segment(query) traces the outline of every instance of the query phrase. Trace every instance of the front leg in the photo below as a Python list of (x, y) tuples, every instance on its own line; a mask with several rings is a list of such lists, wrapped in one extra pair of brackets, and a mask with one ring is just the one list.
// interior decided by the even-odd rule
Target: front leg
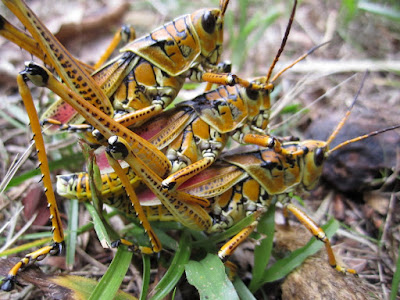
[(232, 69), (232, 63), (229, 61), (225, 61), (220, 63), (216, 66), (214, 65), (208, 65), (207, 68), (208, 69), (212, 71), (207, 71), (202, 70), (198, 67), (194, 67), (189, 70), (187, 76), (191, 81), (198, 82), (207, 82), (207, 85), (205, 89), (205, 92), (210, 91), (214, 83), (212, 79), (210, 81), (205, 73), (206, 74), (225, 73), (230, 73)]
[(274, 152), (283, 154), (283, 155), (291, 157), (304, 154), (304, 150), (300, 149), (294, 152), (286, 149), (282, 148), (282, 144), (280, 140), (273, 136), (265, 134), (247, 133), (242, 134), (239, 130), (232, 137), (240, 143), (255, 145), (272, 149), (274, 150)]
[[(169, 86), (149, 86), (139, 85), (137, 78), (135, 82), (131, 82), (129, 86), (120, 86), (123, 93), (119, 94), (117, 93), (115, 97), (114, 104), (116, 108), (124, 112), (123, 116), (118, 116), (115, 120), (124, 127), (137, 126), (161, 113), (177, 96), (177, 92), (182, 84), (184, 80), (173, 78), (165, 78), (164, 82), (168, 80), (172, 81)], [(136, 108), (131, 105), (136, 103), (140, 103), (145, 104), (145, 107)], [(129, 88), (137, 91), (134, 93), (128, 93)], [(164, 85), (169, 83), (163, 82)]]
[[(152, 247), (151, 251), (149, 251), (148, 247), (139, 247), (140, 251), (144, 253), (157, 252), (161, 251), (162, 248), (161, 243), (151, 226), (138, 199), (134, 190), (126, 173), (122, 168), (117, 160), (112, 157), (107, 151), (106, 153), (107, 159), (110, 165), (114, 170), (121, 181), (127, 195), (131, 202), (137, 217), (140, 221), (140, 222), (148, 236)], [(109, 147), (108, 150), (111, 151)]]
[(197, 118), (182, 132), (181, 137), (176, 139), (176, 143), (171, 146), (166, 156), (171, 159), (172, 165), (177, 164), (184, 161), (191, 162), (187, 166), (169, 175), (162, 183), (163, 187), (169, 191), (177, 189), (180, 185), (209, 167), (213, 164), (227, 143), (228, 135), (221, 133), (209, 125), (201, 119)]

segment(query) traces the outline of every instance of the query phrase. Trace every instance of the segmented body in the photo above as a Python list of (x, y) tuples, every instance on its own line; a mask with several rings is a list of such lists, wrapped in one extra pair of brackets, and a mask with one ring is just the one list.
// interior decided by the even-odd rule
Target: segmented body
[[(160, 150), (164, 151), (172, 166), (171, 174), (206, 158), (208, 158), (213, 162), (225, 147), (230, 136), (241, 144), (244, 134), (266, 132), (268, 125), (270, 102), (269, 92), (265, 90), (254, 91), (236, 85), (234, 86), (221, 86), (214, 90), (203, 94), (190, 101), (182, 102), (175, 108), (163, 113), (136, 129), (135, 132), (149, 141)], [(59, 175), (58, 179), (69, 182), (65, 189), (62, 184), (57, 190), (60, 194), (69, 198), (77, 198), (81, 200), (86, 200), (85, 186), (79, 183), (87, 182), (87, 175), (82, 174), (67, 178)], [(111, 189), (107, 184), (107, 180), (104, 180), (104, 190)], [(130, 170), (127, 175), (133, 180), (134, 173)], [(111, 177), (118, 181), (114, 173), (108, 173)], [(77, 182), (73, 179), (82, 178), (84, 176), (84, 181)], [(116, 186), (123, 188), (120, 184)]]
[[(57, 188), (60, 195), (69, 198), (77, 198), (80, 200), (92, 199), (92, 192), (90, 188), (88, 173), (84, 172), (77, 173), (68, 175), (61, 175), (62, 180), (57, 180)], [(99, 197), (107, 204), (114, 207), (119, 208), (120, 205), (114, 202), (124, 195), (124, 201), (130, 202), (129, 198), (127, 198), (123, 186), (116, 173), (110, 172), (101, 175), (102, 188)], [(140, 185), (139, 179), (133, 172), (129, 167), (124, 169), (130, 180), (131, 185), (136, 188)], [(65, 190), (64, 186), (60, 186), (64, 180), (69, 183), (68, 190)]]
[[(132, 116), (127, 116), (120, 122), (125, 126), (140, 122), (161, 111), (173, 101), (182, 87), (186, 78), (196, 81), (202, 81), (202, 74), (208, 71), (215, 72), (222, 52), (223, 30), (223, 14), (229, 1), (221, 0), (220, 9), (201, 9), (189, 15), (182, 16), (156, 29), (149, 34), (135, 40), (128, 44), (120, 50), (121, 54), (111, 61), (92, 73), (93, 79), (109, 98), (112, 105), (109, 115), (118, 118), (129, 113), (140, 111)], [(75, 112), (69, 105), (60, 101), (55, 104), (43, 115), (41, 119), (55, 119), (68, 123), (72, 121), (77, 121)], [(142, 110), (151, 106), (152, 109)]]
[[(270, 204), (279, 201), (284, 203), (289, 200), (287, 193), (300, 190), (309, 190), (315, 187), (322, 172), (322, 164), (316, 164), (315, 157), (324, 155), (328, 149), (325, 143), (321, 141), (306, 141), (304, 142), (292, 142), (284, 143), (283, 147), (288, 151), (294, 153), (302, 153), (291, 157), (267, 148), (233, 155), (224, 155), (212, 166), (185, 182), (179, 189), (190, 194), (208, 199), (211, 204), (207, 210), (214, 223), (209, 232), (221, 231), (233, 225), (258, 209), (263, 208), (268, 208)], [(138, 191), (138, 196), (149, 220), (156, 221), (176, 221), (173, 216), (149, 190)], [(124, 194), (118, 192), (112, 197), (103, 198), (104, 203), (119, 209), (129, 215), (134, 216), (134, 211), (129, 201)], [(58, 176), (58, 192), (64, 195), (70, 188), (70, 184), (73, 180), (67, 175)], [(81, 200), (86, 200), (83, 196)]]
[[(268, 130), (270, 111), (270, 99), (268, 90), (253, 91), (236, 85), (232, 87), (228, 86), (221, 86), (214, 90), (199, 96), (190, 101), (180, 103), (179, 107), (186, 108), (188, 114), (194, 115), (193, 119), (187, 127), (183, 131), (183, 133), (193, 133), (193, 137), (181, 133), (179, 140), (175, 139), (167, 151), (167, 157), (170, 159), (173, 166), (179, 164), (179, 160), (183, 160), (188, 157), (185, 153), (189, 147), (197, 147), (197, 152), (201, 154), (196, 160), (188, 159), (187, 166), (203, 157), (209, 156), (215, 159), (221, 152), (225, 146), (229, 136), (240, 143), (243, 143), (243, 136), (250, 133), (259, 134), (266, 134)], [(195, 140), (190, 143), (186, 140), (189, 138)]]

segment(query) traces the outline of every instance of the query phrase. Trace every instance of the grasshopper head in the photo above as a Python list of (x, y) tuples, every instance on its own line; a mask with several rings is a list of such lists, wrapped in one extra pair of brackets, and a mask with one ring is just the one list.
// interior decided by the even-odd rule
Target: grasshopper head
[(304, 161), (304, 168), (302, 182), (303, 185), (306, 190), (311, 190), (315, 188), (318, 183), (320, 177), (322, 173), (324, 163), (328, 156), (329, 146), (325, 141), (307, 140), (300, 143), (300, 147), (305, 150)]
[(222, 50), (223, 36), (223, 32), (224, 16), (229, 0), (223, 0), (220, 4), (220, 8), (216, 9), (202, 9), (195, 12), (191, 15), (191, 19), (195, 29), (198, 35), (200, 40), (201, 52), (202, 56), (206, 58), (206, 64), (212, 65), (216, 65), (219, 61)]

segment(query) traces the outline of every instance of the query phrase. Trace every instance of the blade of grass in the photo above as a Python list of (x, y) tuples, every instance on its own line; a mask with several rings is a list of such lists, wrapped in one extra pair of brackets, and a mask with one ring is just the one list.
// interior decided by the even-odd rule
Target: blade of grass
[[(1, 117), (5, 118), (8, 122), (17, 128), (25, 129), (26, 130), (29, 123), (29, 118), (26, 112), (23, 108), (16, 105), (10, 103), (9, 105), (5, 106), (1, 113)], [(3, 98), (2, 96), (2, 100), (4, 100)]]
[(33, 149), (34, 144), (32, 141), (21, 156), (17, 154), (14, 159), (3, 180), (1, 181), (0, 186), (0, 194), (3, 194), (10, 182), (13, 178), (16, 173), (21, 166), (28, 158), (30, 154)]
[(108, 234), (107, 230), (98, 213), (94, 207), (89, 203), (85, 202), (86, 209), (87, 209), (92, 218), (95, 230), (100, 242), (104, 248), (109, 248), (109, 245), (111, 245), (111, 241), (108, 235)]
[(385, 4), (385, 5), (378, 3), (374, 3), (367, 1), (359, 1), (358, 4), (358, 8), (367, 12), (375, 14), (395, 21), (400, 22), (400, 11), (394, 7), (389, 6)]
[(41, 246), (52, 241), (52, 235), (51, 237), (45, 238), (38, 240), (32, 241), (34, 242), (24, 244), (10, 249), (4, 251), (0, 253), (0, 257), (8, 256), (9, 255), (18, 253), (29, 250), (30, 249), (36, 247)]
[[(76, 164), (83, 163), (83, 159), (82, 154), (78, 153), (79, 154), (75, 154), (68, 156), (63, 157), (62, 159), (50, 162), (49, 165), (50, 171), (52, 171), (56, 169), (68, 169), (67, 167), (71, 164)], [(33, 177), (41, 174), (39, 169), (35, 169), (30, 171), (29, 171), (22, 174), (10, 180), (10, 181), (5, 189), (6, 190), (7, 190), (12, 187), (16, 186)]]
[(236, 276), (234, 282), (233, 280), (233, 284), (240, 299), (252, 300), (256, 300), (256, 299), (252, 293), (238, 276)]
[[(45, 238), (52, 237), (52, 233), (50, 232), (36, 232), (38, 233), (33, 233), (25, 234), (20, 236), (19, 240), (35, 240)], [(1, 237), (0, 239), (0, 243), (3, 243), (6, 239), (5, 237)]]
[(200, 299), (218, 299), (222, 300), (225, 299), (230, 300), (239, 299), (235, 289), (232, 283), (228, 278), (225, 271), (225, 266), (217, 255), (208, 254), (204, 259), (199, 262), (191, 260), (185, 265), (186, 275), (189, 283), (197, 288), (200, 295)]
[(259, 245), (255, 247), (254, 254), (254, 265), (252, 273), (253, 274), (252, 279), (249, 286), (250, 289), (253, 289), (256, 282), (262, 281), (262, 276), (267, 265), (270, 259), (273, 246), (273, 241), (275, 229), (275, 205), (271, 205), (266, 213), (260, 218), (259, 223), (257, 228), (257, 232), (266, 236), (260, 243)]
[[(265, 270), (261, 281), (257, 282), (251, 290), (253, 292), (257, 291), (263, 284), (281, 279), (285, 276), (295, 268), (299, 266), (306, 258), (316, 253), (324, 244), (320, 241), (313, 238), (305, 246), (292, 252), (289, 256), (276, 262), (276, 263), (266, 270)], [(322, 227), (328, 238), (332, 237), (339, 227), (339, 222), (334, 219), (332, 219)]]
[(241, 32), (243, 27), (244, 28), (246, 26), (247, 20), (248, 2), (248, 1), (249, 0), (240, 0), (239, 3), (240, 15), (239, 22), (239, 26)]
[(149, 255), (142, 255), (143, 267), (143, 283), (141, 292), (139, 300), (146, 300), (150, 281), (150, 267), (151, 267), (150, 263), (150, 259)]
[(185, 269), (185, 265), (186, 265), (189, 259), (191, 252), (191, 241), (189, 233), (186, 231), (184, 231), (179, 243), (179, 247), (175, 254), (175, 255), (168, 270), (153, 291), (154, 295), (149, 299), (154, 300), (162, 299), (167, 296), (167, 294), (171, 292), (181, 277)]
[[(34, 241), (29, 243), (24, 244), (20, 246), (12, 248), (0, 253), (0, 257), (6, 256), (26, 251), (32, 248), (41, 246), (52, 241), (52, 232), (41, 232), (43, 233), (28, 234), (21, 236), (20, 240), (34, 239)], [(80, 234), (89, 230), (94, 227), (94, 223), (89, 223), (77, 229), (77, 233)], [(106, 216), (106, 220), (114, 216), (119, 212), (113, 211)], [(6, 240), (3, 237), (1, 240), (2, 241)], [(38, 240), (41, 236), (42, 238)], [(65, 235), (68, 236), (68, 233)]]
[(4, 251), (2, 253), (9, 247), (27, 230), (28, 230), (35, 220), (37, 216), (37, 213), (36, 213), (32, 215), (32, 216), (24, 225), (13, 237), (8, 240), (6, 244), (2, 246), (0, 251)]
[(100, 299), (105, 300), (113, 300), (120, 286), (129, 267), (133, 253), (133, 252), (127, 250), (126, 246), (119, 246), (115, 256), (108, 269), (91, 295), (89, 300), (96, 300)]
[(391, 291), (390, 296), (390, 300), (395, 300), (397, 297), (400, 280), (400, 247), (399, 250), (398, 257), (396, 265), (396, 270), (393, 277)]
[(69, 233), (66, 238), (67, 245), (66, 250), (66, 266), (68, 270), (72, 269), (75, 261), (75, 257), (77, 238), (77, 233), (79, 214), (79, 203), (77, 199), (72, 199), (71, 201), (70, 199), (70, 204), (68, 218), (68, 233)]
[[(69, 275), (65, 275), (61, 276), (51, 276), (46, 279), (57, 285), (61, 286), (67, 290), (73, 292), (67, 294), (64, 290), (64, 297), (70, 296), (69, 299), (88, 299), (90, 296), (90, 294), (95, 288), (98, 283), (96, 280), (91, 279), (79, 276)], [(115, 297), (115, 300), (136, 300), (138, 299), (122, 291), (118, 291)]]
[[(23, 205), (18, 205), (20, 206), (16, 208), (16, 212), (12, 214), (12, 216), (10, 220), (6, 222), (5, 223), (0, 230), (0, 233), (3, 233), (7, 227), (12, 226), (14, 229), (15, 227), (16, 226), (12, 224), (15, 224), (17, 220), (20, 215), (21, 212), (23, 211), (24, 207)], [(7, 240), (12, 237), (9, 236), (5, 239)], [(11, 234), (10, 233), (9, 231), (7, 235)], [(14, 230), (13, 228), (12, 230)], [(10, 232), (10, 229), (9, 230)]]
[(156, 234), (159, 238), (164, 249), (168, 249), (174, 251), (174, 252), (178, 250), (179, 245), (178, 242), (162, 230), (158, 229), (160, 228), (153, 227), (154, 230)]
[(343, 21), (345, 25), (346, 24), (345, 26), (352, 20), (357, 12), (357, 4), (358, 0), (342, 0), (341, 3), (341, 5), (340, 12), (343, 17)]
[(95, 226), (95, 230), (101, 243), (104, 248), (108, 248), (111, 244), (110, 235), (113, 240), (119, 239), (119, 235), (115, 231), (109, 224), (105, 218), (103, 211), (103, 203), (97, 192), (102, 189), (102, 183), (101, 179), (100, 170), (96, 162), (94, 151), (86, 142), (80, 141), (80, 145), (84, 156), (87, 163), (87, 167), (89, 178), (89, 185), (91, 193), (91, 202), (96, 212), (96, 213), (92, 215)]

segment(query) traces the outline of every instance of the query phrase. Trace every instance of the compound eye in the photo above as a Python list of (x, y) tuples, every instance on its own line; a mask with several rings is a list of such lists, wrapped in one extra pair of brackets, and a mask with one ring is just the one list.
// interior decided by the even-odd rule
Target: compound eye
[(246, 88), (246, 94), (250, 100), (254, 100), (254, 101), (258, 99), (259, 97), (259, 91), (251, 88)]
[(210, 34), (214, 33), (216, 26), (216, 17), (209, 11), (208, 11), (203, 15), (202, 20), (202, 24), (203, 28), (206, 32)]
[(316, 165), (317, 166), (321, 166), (324, 161), (325, 157), (325, 152), (323, 148), (318, 148), (315, 150), (314, 157), (314, 161)]

